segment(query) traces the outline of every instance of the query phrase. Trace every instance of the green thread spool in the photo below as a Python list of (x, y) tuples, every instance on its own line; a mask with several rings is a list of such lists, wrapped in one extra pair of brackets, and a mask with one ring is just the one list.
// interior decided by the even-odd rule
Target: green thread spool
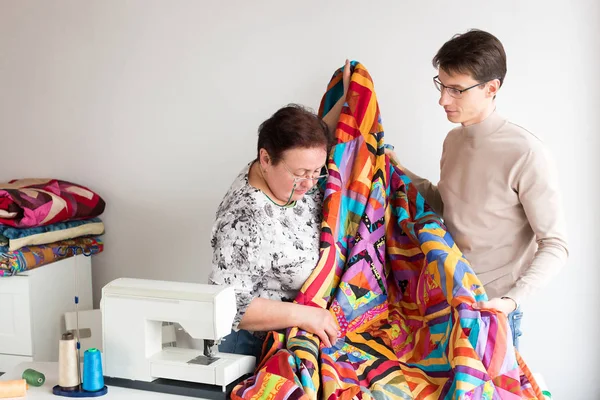
[(22, 378), (26, 380), (27, 384), (35, 387), (39, 387), (43, 385), (45, 382), (45, 378), (44, 374), (35, 370), (31, 369), (27, 369), (22, 373)]

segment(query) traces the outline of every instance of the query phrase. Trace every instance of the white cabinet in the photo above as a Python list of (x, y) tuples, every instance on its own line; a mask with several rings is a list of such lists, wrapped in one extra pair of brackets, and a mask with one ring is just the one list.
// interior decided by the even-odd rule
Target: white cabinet
[(79, 310), (92, 310), (92, 293), (91, 260), (89, 256), (77, 255), (15, 276), (0, 278), (0, 372), (10, 371), (18, 364), (25, 361), (58, 361), (58, 348), (61, 335), (65, 330), (63, 313), (75, 310), (75, 295), (79, 296)]

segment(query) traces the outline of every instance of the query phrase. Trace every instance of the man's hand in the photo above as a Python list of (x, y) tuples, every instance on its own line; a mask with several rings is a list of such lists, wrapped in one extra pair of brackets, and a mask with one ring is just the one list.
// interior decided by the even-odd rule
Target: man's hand
[(518, 307), (515, 301), (509, 298), (494, 298), (488, 301), (477, 302), (472, 304), (473, 309), (479, 310), (484, 309), (494, 309), (502, 312), (507, 315), (514, 311)]
[(396, 154), (392, 149), (386, 148), (385, 147), (384, 152), (385, 154), (389, 156), (393, 164), (394, 162), (400, 169), (404, 169), (404, 168), (400, 162)]

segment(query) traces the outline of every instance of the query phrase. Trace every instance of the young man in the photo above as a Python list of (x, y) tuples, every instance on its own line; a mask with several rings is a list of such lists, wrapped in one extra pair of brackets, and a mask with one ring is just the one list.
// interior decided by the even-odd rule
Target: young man
[(433, 59), (433, 65), (439, 71), (433, 82), (440, 93), (439, 104), (443, 107), (449, 121), (462, 125), (449, 132), (444, 142), (440, 166), (440, 180), (437, 186), (403, 168), (429, 204), (442, 215), (449, 231), (486, 289), (490, 301), (474, 304), (473, 308), (491, 308), (508, 314), (515, 347), (518, 343), (521, 313), (519, 307), (522, 301), (537, 289), (541, 287), (565, 264), (568, 254), (560, 191), (556, 172), (551, 158), (538, 138), (523, 128), (509, 122), (495, 111), (495, 99), (506, 75), (506, 56), (502, 43), (491, 34), (480, 30), (473, 30), (456, 36), (444, 44)]

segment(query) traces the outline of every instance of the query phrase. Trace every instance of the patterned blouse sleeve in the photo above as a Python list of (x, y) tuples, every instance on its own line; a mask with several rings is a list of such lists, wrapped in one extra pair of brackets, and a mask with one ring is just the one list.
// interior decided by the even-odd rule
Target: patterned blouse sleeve
[(232, 327), (234, 331), (239, 331), (238, 326), (252, 300), (258, 296), (263, 286), (263, 279), (267, 266), (261, 250), (264, 234), (260, 225), (250, 213), (227, 213), (217, 218), (213, 230), (212, 240), (213, 254), (212, 271), (209, 277), (209, 283), (220, 285), (233, 285), (236, 294), (237, 312)]

